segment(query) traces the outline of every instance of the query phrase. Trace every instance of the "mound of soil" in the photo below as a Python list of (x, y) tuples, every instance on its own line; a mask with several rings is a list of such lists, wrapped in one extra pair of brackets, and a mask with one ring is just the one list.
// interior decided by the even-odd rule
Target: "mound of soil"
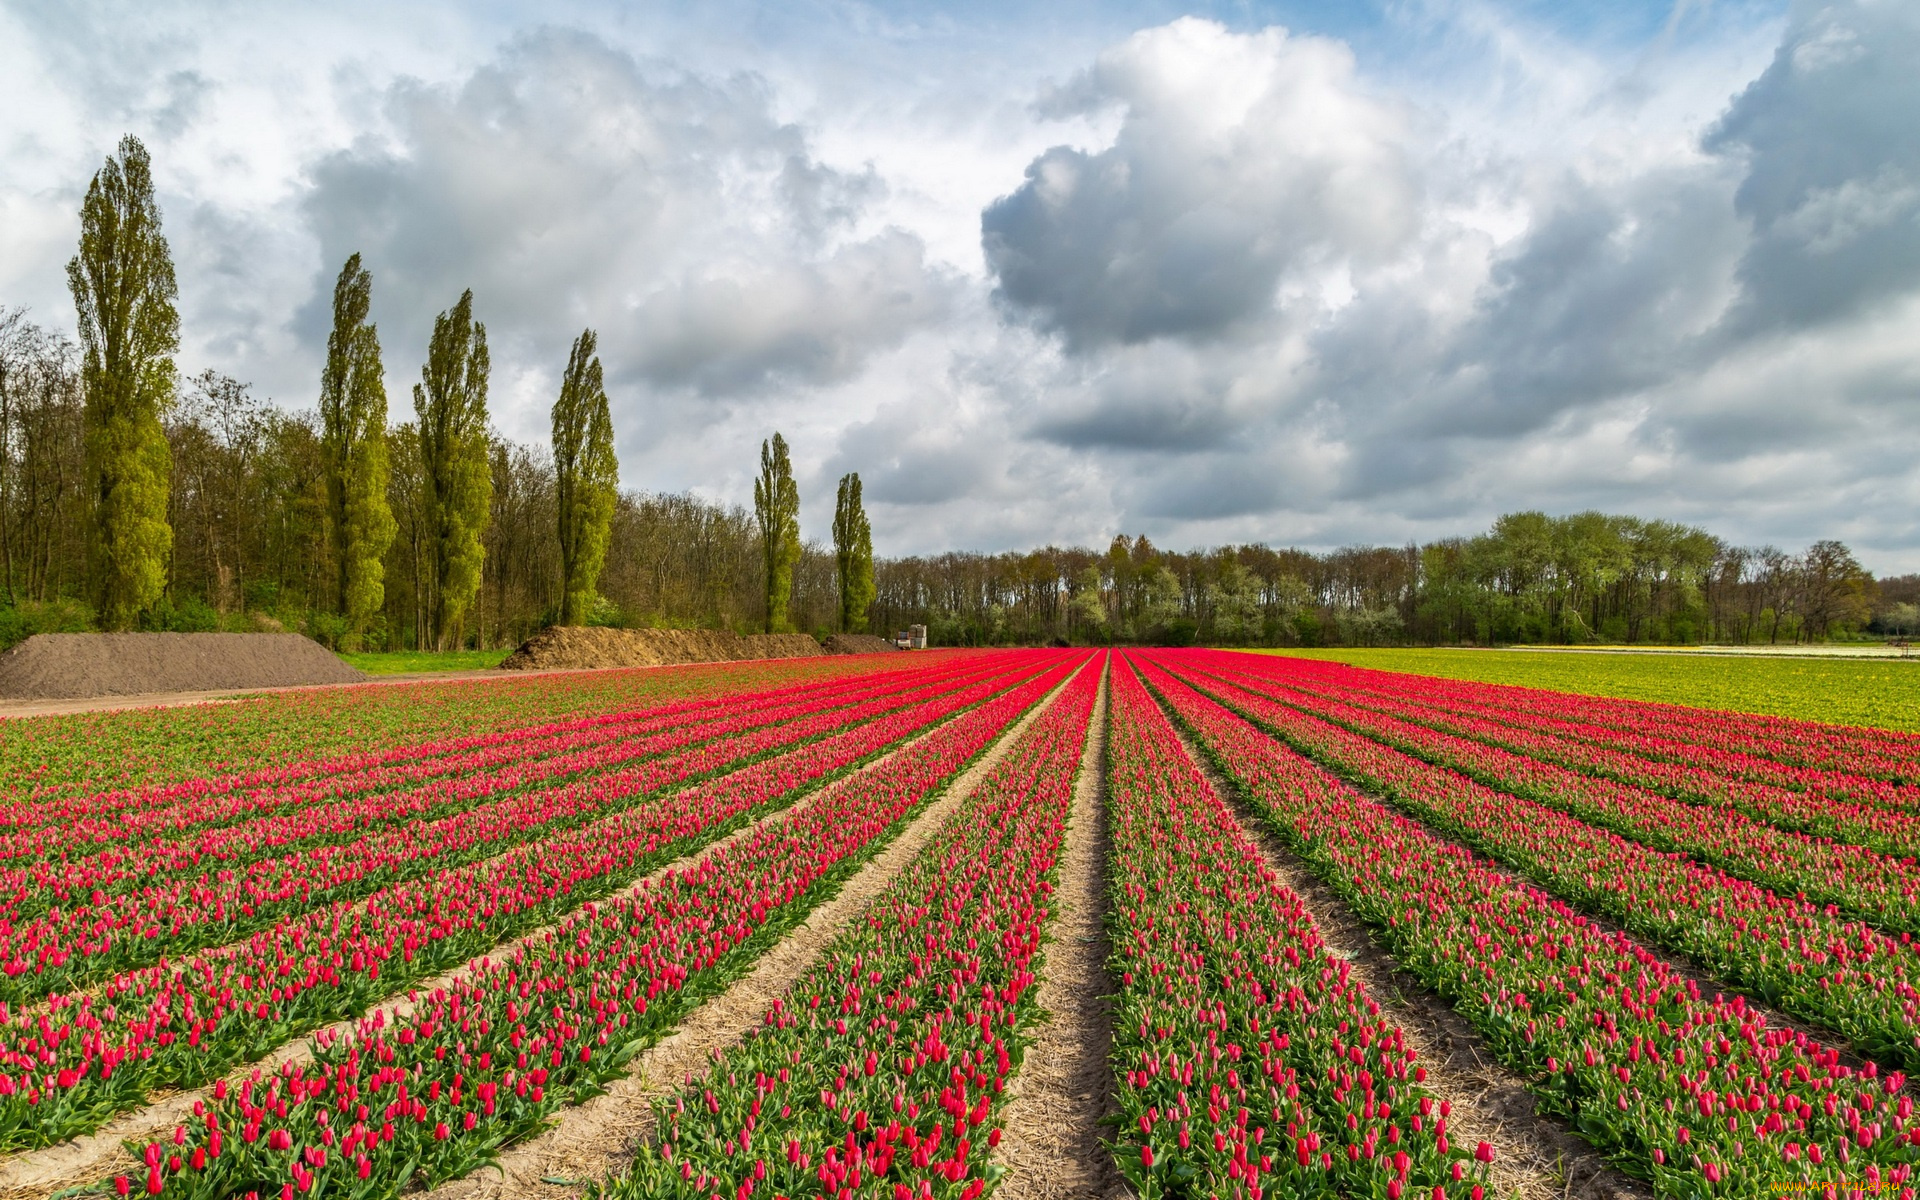
[(859, 654), (889, 652), (898, 652), (899, 648), (891, 641), (878, 635), (841, 633), (830, 636), (824, 644), (825, 651), (834, 654)]
[(750, 659), (807, 657), (818, 656), (824, 653), (820, 643), (808, 634), (755, 634), (739, 638), (745, 647), (742, 657)]
[(599, 669), (817, 656), (823, 653), (819, 643), (805, 634), (741, 635), (715, 630), (628, 630), (593, 627), (555, 627), (536, 634), (499, 665), (504, 670)]
[(32, 636), (0, 655), (0, 697), (19, 699), (62, 699), (172, 692), (191, 692), (359, 682), (367, 677), (309, 638), (293, 633), (145, 633), (77, 634), (51, 633)]

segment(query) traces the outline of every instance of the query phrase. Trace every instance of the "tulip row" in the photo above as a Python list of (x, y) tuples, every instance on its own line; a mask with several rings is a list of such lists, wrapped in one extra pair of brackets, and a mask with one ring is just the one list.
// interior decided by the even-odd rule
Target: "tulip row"
[[(709, 743), (733, 759), (746, 749), (733, 741), (746, 734), (789, 740), (855, 723), (978, 678), (978, 671), (927, 678), (906, 674), (814, 696), (757, 695), (739, 698), (727, 710), (664, 718), (639, 713), (572, 734), (524, 740), (519, 747), (494, 747), (485, 756), (456, 755), (449, 769), (429, 783), (400, 790), (359, 790), (346, 798), (303, 804), (275, 815), (80, 857), (0, 871), (0, 919), (18, 927), (22, 921), (55, 906), (87, 923), (89, 907), (102, 919), (112, 919), (110, 898), (141, 890), (131, 902), (154, 909), (160, 881), (194, 872), (244, 872), (245, 885), (257, 892), (267, 879), (299, 872), (299, 856), (402, 825), (398, 838), (438, 840), (427, 823), (471, 812), (515, 795), (522, 800), (573, 781), (608, 775), (618, 768)], [(791, 722), (805, 722), (788, 730), (770, 730)]]
[[(870, 749), (900, 736), (886, 715), (921, 710), (890, 696), (845, 710), (830, 710), (779, 726), (759, 727), (756, 716), (736, 718), (721, 736), (702, 738), (677, 752), (549, 787), (487, 799), (488, 782), (476, 780), (469, 789), (483, 793), (480, 802), (432, 821), (401, 825), (345, 844), (331, 841), (275, 859), (260, 859), (241, 871), (179, 877), (123, 893), (95, 892), (83, 902), (0, 927), (0, 1001), (15, 1003), (88, 983), (177, 954), (229, 943), (281, 920), (326, 905), (354, 901), (380, 889), (484, 859), (532, 836), (549, 836), (638, 803), (658, 793), (821, 737), (860, 742)], [(991, 681), (939, 692), (928, 702), (952, 708), (977, 701)], [(625, 756), (617, 743), (600, 751), (611, 761)]]
[(1357, 792), (1171, 675), (1156, 669), (1149, 676), (1164, 698), (1271, 824), (1385, 941), (1401, 966), (1438, 991), (1477, 1028), (1498, 1058), (1580, 1133), (1669, 1197), (1769, 1195), (1811, 1183), (1868, 1184), (1909, 1200), (1920, 1131), (1903, 1075), (1844, 1065), (1837, 1050), (1801, 1033), (1775, 1027), (1741, 997), (1706, 996), (1695, 983), (1624, 934), (1604, 931), (1573, 910)]
[[(1833, 782), (1850, 789), (1876, 779), (1897, 786), (1920, 783), (1920, 735), (1879, 729), (1863, 729), (1771, 716), (1569, 694), (1525, 687), (1485, 684), (1287, 659), (1270, 661), (1269, 668), (1289, 676), (1318, 678), (1440, 704), (1454, 704), (1524, 722), (1561, 721), (1608, 732), (1595, 736), (1634, 752), (1681, 761), (1723, 764), (1733, 773), (1752, 771), (1755, 779), (1811, 787)], [(1903, 803), (1915, 803), (1916, 792), (1902, 787)]]
[[(1320, 702), (1343, 703), (1582, 772), (1661, 793), (1693, 804), (1733, 808), (1746, 817), (1792, 831), (1849, 842), (1898, 857), (1920, 854), (1920, 811), (1898, 793), (1920, 790), (1866, 777), (1833, 775), (1818, 784), (1787, 784), (1729, 765), (1728, 757), (1697, 746), (1692, 761), (1676, 761), (1616, 747), (1601, 727), (1446, 704), (1334, 683), (1310, 682), (1264, 672), (1245, 678), (1259, 678)], [(1806, 768), (1781, 768), (1794, 773), (1817, 774)]]
[(315, 1064), (255, 1075), (145, 1152), (146, 1177), (115, 1179), (116, 1189), (185, 1198), (342, 1191), (361, 1197), (385, 1197), (472, 1171), (508, 1142), (538, 1129), (553, 1112), (593, 1094), (703, 999), (736, 978), (896, 832), (904, 820), (1078, 664), (1055, 659), (1056, 666), (776, 820), (633, 893), (582, 910), (550, 934), (498, 959), (478, 960), (467, 977), (419, 998), (406, 1017), (362, 1020), (350, 1036), (315, 1039)]
[(1480, 1197), (1491, 1150), (1477, 1145), (1473, 1160), (1449, 1139), (1450, 1110), (1423, 1087), (1427, 1071), (1342, 958), (1329, 951), (1300, 899), (1279, 881), (1234, 815), (1208, 785), (1129, 664), (1115, 664), (1108, 757), (1112, 850), (1110, 869), (1113, 969), (1123, 982), (1115, 1013), (1113, 1061), (1120, 1077), (1118, 1163), (1141, 1198), (1324, 1195)]
[(1920, 782), (1920, 736), (1910, 732), (1829, 724), (1817, 721), (1616, 700), (1602, 700), (1553, 694), (1541, 705), (1534, 689), (1514, 689), (1510, 704), (1520, 711), (1541, 711), (1568, 718), (1583, 718), (1630, 733), (1796, 766), (1910, 785)]
[(1001, 1134), (994, 1119), (1003, 1085), (1019, 1064), (1037, 1008), (1031, 988), (1049, 906), (1050, 886), (1102, 672), (1090, 664), (1037, 720), (888, 890), (823, 951), (818, 965), (765, 1013), (761, 1030), (717, 1061), (701, 1086), (657, 1106), (658, 1142), (640, 1150), (632, 1167), (597, 1193), (612, 1200), (671, 1197), (692, 1200), (723, 1194), (911, 1196), (976, 1199), (988, 1185), (987, 1161)]
[(50, 1143), (91, 1130), (112, 1113), (138, 1105), (153, 1088), (196, 1086), (317, 1026), (356, 1014), (415, 979), (427, 978), (617, 888), (765, 813), (776, 809), (897, 742), (1047, 668), (1045, 655), (1002, 655), (1003, 673), (991, 683), (931, 702), (646, 804), (631, 807), (558, 836), (523, 842), (498, 857), (387, 889), (361, 905), (340, 903), (257, 933), (245, 941), (175, 965), (166, 964), (118, 976), (96, 995), (56, 998), (44, 1013), (22, 1013), (0, 1028), (0, 1148)]
[(1920, 864), (1851, 844), (1780, 829), (1728, 807), (1690, 804), (1656, 792), (1591, 775), (1330, 698), (1297, 691), (1271, 681), (1224, 675), (1235, 687), (1246, 687), (1420, 759), (1452, 770), (1507, 793), (1530, 798), (1659, 849), (1688, 854), (1739, 877), (1825, 904), (1833, 904), (1891, 932), (1920, 932)]
[(1569, 901), (1619, 920), (1631, 933), (1680, 952), (1789, 1013), (1842, 1033), (1865, 1054), (1920, 1071), (1920, 946), (1907, 934), (1894, 939), (1799, 898), (1786, 896), (1599, 829), (1536, 802), (1500, 793), (1250, 692), (1241, 691), (1162, 661), (1188, 682), (1361, 786), (1383, 793), (1402, 809), (1530, 877)]
[[(692, 695), (745, 692), (899, 669), (898, 656), (832, 656), (816, 658), (520, 677), (507, 673), (488, 679), (355, 685), (266, 694), (228, 703), (0, 720), (0, 800), (26, 808), (122, 789), (140, 789), (188, 778), (245, 774), (286, 763), (351, 756), (489, 731), (510, 730), (667, 703)], [(950, 657), (929, 651), (925, 658)]]
[(7, 814), (15, 827), (0, 838), (0, 861), (63, 857), (126, 843), (236, 825), (342, 799), (395, 792), (429, 782), (486, 773), (625, 737), (642, 736), (727, 716), (745, 705), (827, 702), (833, 696), (852, 698), (966, 669), (966, 664), (947, 662), (920, 669), (746, 693), (732, 692), (669, 704), (329, 759), (299, 761), (277, 768), (17, 806)]

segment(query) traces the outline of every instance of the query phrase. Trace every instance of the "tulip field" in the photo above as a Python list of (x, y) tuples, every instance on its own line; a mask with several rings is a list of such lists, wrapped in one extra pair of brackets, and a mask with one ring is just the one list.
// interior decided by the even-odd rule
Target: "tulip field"
[[(1326, 661), (1210, 650), (1009, 649), (617, 672), (559, 679), (352, 687), (165, 717), (133, 713), (1, 721), (0, 954), (0, 1195), (225, 1197), (592, 1196), (607, 1200), (968, 1200), (1065, 1195), (1008, 1146), (1056, 1145), (1103, 1199), (1649, 1195), (1678, 1197), (1912, 1195), (1920, 1132), (1920, 735), (1368, 670)], [(1068, 910), (1092, 917), (1105, 967), (1063, 967), (1049, 957)], [(1452, 1064), (1466, 1057), (1530, 1100), (1524, 1115), (1486, 1109)], [(1043, 1038), (1066, 994), (1100, 996), (1097, 1036)], [(95, 762), (63, 755), (53, 724), (101, 731)], [(1550, 1136), (1584, 1163), (1577, 1177), (1531, 1148)], [(699, 1025), (699, 1068), (669, 1055)]]

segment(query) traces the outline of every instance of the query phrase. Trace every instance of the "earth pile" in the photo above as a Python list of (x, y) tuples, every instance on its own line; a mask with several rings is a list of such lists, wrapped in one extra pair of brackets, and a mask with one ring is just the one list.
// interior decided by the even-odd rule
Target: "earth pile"
[(806, 634), (768, 634), (744, 636), (717, 630), (633, 630), (592, 627), (554, 627), (536, 634), (499, 665), (502, 670), (543, 670), (624, 668), (757, 659), (809, 657), (824, 654), (818, 642)]
[(50, 633), (36, 635), (0, 654), (0, 697), (15, 699), (58, 699), (353, 683), (368, 678), (307, 636), (289, 633)]
[(823, 644), (827, 652), (835, 654), (859, 654), (889, 652), (898, 652), (899, 648), (890, 640), (876, 635), (843, 633), (830, 636)]

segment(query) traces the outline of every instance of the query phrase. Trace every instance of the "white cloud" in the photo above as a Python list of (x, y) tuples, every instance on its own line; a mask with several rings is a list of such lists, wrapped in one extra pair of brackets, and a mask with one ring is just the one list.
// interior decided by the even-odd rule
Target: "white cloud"
[[(600, 329), (602, 353), (634, 419), (645, 420), (658, 396), (687, 389), (711, 396), (748, 397), (772, 385), (834, 381), (857, 374), (867, 357), (944, 314), (950, 285), (926, 263), (920, 239), (902, 229), (861, 230), (859, 218), (878, 181), (835, 171), (811, 158), (802, 130), (775, 120), (764, 85), (750, 77), (714, 81), (637, 60), (587, 35), (548, 31), (517, 39), (500, 57), (455, 86), (396, 83), (387, 102), (388, 135), (329, 155), (314, 166), (305, 206), (320, 237), (324, 265), (361, 250), (376, 280), (376, 317), (400, 335), (388, 345), (423, 344), (427, 317), (470, 285), (484, 319), (556, 364), (581, 325)], [(324, 319), (328, 268), (322, 268), (307, 309), (310, 327)], [(539, 396), (510, 398), (537, 407)]]
[(641, 375), (660, 384), (686, 384), (704, 392), (731, 393), (778, 381), (829, 382), (857, 376), (873, 349), (897, 344), (909, 333), (946, 315), (951, 284), (927, 264), (921, 241), (897, 229), (840, 248), (819, 261), (794, 260), (705, 267), (658, 289), (633, 309), (625, 333)]
[(1812, 189), (1798, 208), (1783, 216), (1775, 226), (1781, 233), (1803, 242), (1809, 255), (1833, 254), (1857, 241), (1860, 237), (1920, 213), (1920, 188), (1901, 170), (1889, 164), (1874, 179), (1847, 179), (1836, 187)]
[(1741, 269), (1744, 292), (1733, 332), (1754, 337), (1852, 317), (1912, 292), (1920, 280), (1920, 127), (1911, 115), (1920, 110), (1920, 7), (1886, 0), (1856, 0), (1850, 3), (1806, 7), (1796, 15), (1767, 68), (1737, 97), (1707, 135), (1707, 146), (1746, 167), (1734, 204), (1755, 233)]
[(1082, 347), (1162, 337), (1214, 338), (1272, 313), (1283, 290), (1295, 291), (1308, 306), (1321, 300), (1320, 278), (1340, 275), (1348, 261), (1376, 262), (1394, 253), (1417, 228), (1419, 193), (1405, 148), (1407, 114), (1360, 88), (1350, 50), (1338, 41), (1291, 36), (1280, 28), (1239, 36), (1212, 22), (1188, 18), (1130, 38), (1050, 99), (1046, 112), (1071, 114), (1120, 104), (1126, 115), (1113, 145), (1096, 153), (1060, 145), (1033, 161), (1022, 187), (989, 207), (981, 220), (987, 257), (1008, 307)]

